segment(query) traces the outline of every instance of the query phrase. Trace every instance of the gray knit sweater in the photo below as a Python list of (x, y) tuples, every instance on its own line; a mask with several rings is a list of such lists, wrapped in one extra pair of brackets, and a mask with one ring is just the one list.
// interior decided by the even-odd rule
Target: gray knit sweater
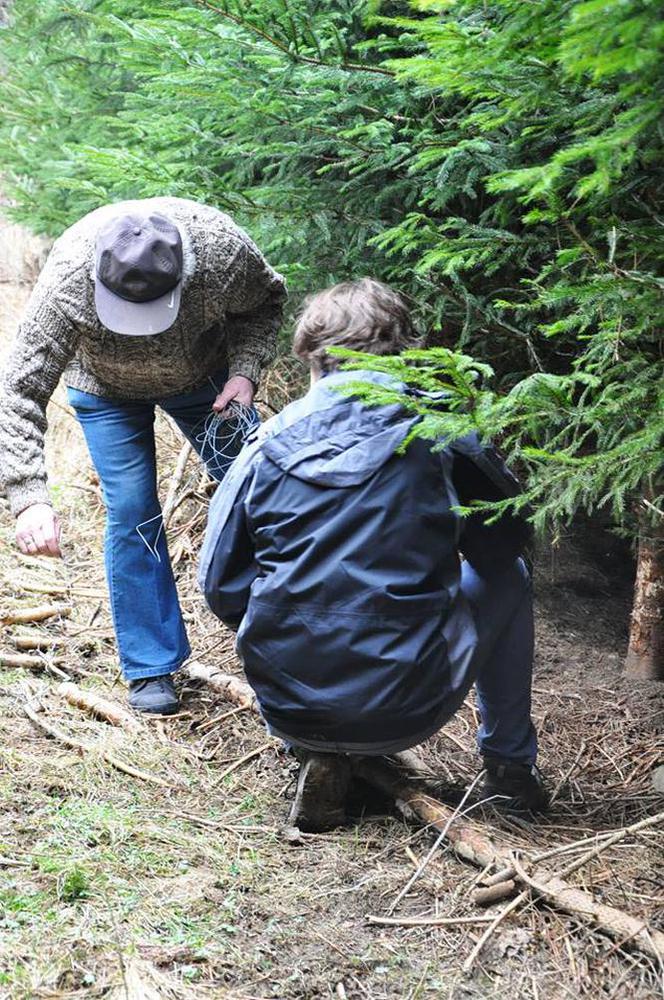
[[(45, 409), (63, 372), (67, 386), (117, 400), (152, 400), (200, 387), (208, 376), (227, 364), (230, 376), (241, 374), (258, 383), (263, 368), (273, 359), (286, 291), (282, 277), (269, 266), (254, 243), (228, 216), (211, 207), (183, 199), (166, 197), (103, 207), (82, 218), (56, 241), (29, 301), (0, 381), (0, 485), (15, 515), (34, 502), (48, 501), (44, 455)], [(184, 280), (180, 312), (176, 323), (162, 334), (142, 338), (113, 334), (99, 322), (94, 305), (94, 247), (97, 231), (112, 209), (129, 211), (141, 207), (172, 217), (182, 232), (184, 251)]]

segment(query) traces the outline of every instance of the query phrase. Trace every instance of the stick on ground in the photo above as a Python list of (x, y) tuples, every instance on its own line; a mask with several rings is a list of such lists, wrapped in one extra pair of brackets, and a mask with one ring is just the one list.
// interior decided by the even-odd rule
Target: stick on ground
[(536, 897), (541, 897), (558, 909), (571, 914), (577, 918), (593, 924), (620, 942), (629, 944), (661, 961), (664, 960), (664, 933), (649, 926), (647, 922), (624, 911), (601, 903), (593, 898), (590, 893), (571, 885), (555, 874), (543, 872), (533, 877), (525, 871), (521, 863), (515, 857), (513, 863), (519, 879), (528, 886)]
[[(476, 825), (460, 818), (450, 823), (455, 811), (406, 781), (400, 772), (384, 758), (358, 758), (353, 761), (353, 770), (367, 781), (393, 797), (400, 811), (410, 818), (414, 817), (440, 831), (446, 830), (445, 838), (459, 857), (479, 867), (494, 863), (503, 869), (514, 872), (514, 879), (528, 886), (498, 915), (501, 921), (534, 894), (543, 898), (553, 907), (590, 922), (600, 931), (661, 961), (664, 955), (664, 932), (657, 930), (622, 910), (597, 902), (591, 894), (568, 883), (558, 875), (538, 866), (528, 875), (514, 858), (512, 847), (490, 838)], [(648, 827), (664, 824), (663, 812), (615, 832), (611, 837), (563, 870), (563, 874), (569, 874), (629, 833)], [(495, 928), (490, 925), (467, 960), (470, 967)]]
[(68, 617), (72, 614), (72, 609), (71, 605), (46, 605), (37, 607), (21, 609), (12, 612), (7, 612), (0, 617), (0, 624), (7, 625), (24, 623), (42, 621), (55, 617)]
[(50, 649), (56, 647), (61, 648), (67, 646), (67, 640), (63, 637), (54, 636), (44, 633), (39, 633), (32, 635), (20, 635), (12, 636), (12, 641), (15, 647), (19, 650), (41, 650)]
[(192, 445), (187, 441), (185, 441), (180, 451), (175, 468), (169, 486), (167, 495), (162, 510), (163, 523), (164, 529), (168, 528), (171, 519), (176, 507), (177, 492), (181, 484), (188, 461), (193, 451)]
[[(497, 916), (479, 940), (465, 964), (470, 968), (486, 942), (503, 919), (534, 894), (542, 897), (553, 907), (591, 921), (599, 930), (624, 943), (628, 943), (661, 962), (664, 955), (664, 932), (658, 931), (619, 909), (598, 903), (591, 894), (571, 885), (551, 872), (537, 868), (529, 876), (514, 862), (511, 846), (494, 841), (477, 825), (455, 815), (455, 811), (419, 789), (413, 775), (409, 778), (403, 764), (399, 767), (384, 758), (357, 757), (352, 759), (354, 771), (368, 783), (391, 796), (403, 814), (445, 833), (445, 838), (459, 858), (481, 868), (496, 864), (501, 869), (503, 878), (512, 877), (527, 885)], [(232, 675), (225, 675), (199, 664), (190, 664), (189, 674), (193, 679), (206, 681), (231, 700), (242, 703), (253, 694), (249, 685)], [(599, 854), (602, 850), (633, 832), (664, 823), (663, 812), (615, 832), (563, 871), (567, 875)], [(546, 853), (553, 857), (554, 851)]]
[(118, 703), (99, 695), (92, 691), (82, 689), (76, 684), (70, 682), (61, 684), (57, 688), (59, 694), (66, 699), (68, 703), (94, 716), (102, 719), (113, 725), (135, 732), (139, 727), (137, 720)]
[(372, 925), (381, 925), (415, 927), (438, 926), (452, 926), (457, 925), (491, 923), (495, 920), (494, 916), (481, 915), (466, 917), (440, 917), (436, 916), (414, 917), (398, 917), (367, 915), (367, 922)]
[(22, 653), (9, 654), (5, 653), (0, 653), (0, 666), (14, 669), (18, 668), (27, 669), (37, 672), (43, 672), (45, 668), (45, 663), (44, 659), (37, 656), (32, 656), (28, 654)]
[(42, 656), (32, 656), (20, 653), (12, 654), (0, 653), (0, 666), (12, 669), (28, 669), (34, 672), (47, 672), (57, 677), (61, 680), (69, 680), (69, 674), (64, 670), (60, 669), (59, 664), (67, 663), (65, 659)]
[(196, 661), (191, 661), (186, 668), (186, 673), (191, 680), (202, 681), (206, 683), (225, 698), (237, 705), (259, 714), (258, 704), (254, 692), (247, 682), (234, 675), (220, 671)]
[[(40, 729), (44, 732), (70, 748), (83, 753), (96, 752), (96, 748), (82, 741), (77, 740), (66, 733), (56, 725), (45, 720), (27, 703), (23, 707), (28, 718)], [(140, 770), (126, 763), (113, 755), (108, 751), (101, 751), (100, 756), (106, 763), (128, 775), (137, 779), (166, 788), (172, 787), (169, 783), (155, 775)]]
[(498, 927), (508, 915), (529, 898), (529, 893), (526, 889), (518, 895), (501, 911), (496, 916), (480, 937), (469, 956), (465, 961), (462, 968), (465, 973), (469, 973), (475, 961), (490, 938)]
[(245, 763), (261, 754), (275, 745), (275, 740), (271, 739), (270, 741), (251, 751), (241, 757), (228, 766), (216, 780), (215, 785), (219, 784), (229, 775)]

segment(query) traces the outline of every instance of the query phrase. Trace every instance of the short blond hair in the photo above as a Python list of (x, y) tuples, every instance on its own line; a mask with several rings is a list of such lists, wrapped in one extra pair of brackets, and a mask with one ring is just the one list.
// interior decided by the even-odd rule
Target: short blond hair
[(405, 348), (414, 345), (416, 336), (407, 305), (402, 297), (388, 286), (374, 279), (363, 278), (359, 280), (341, 283), (307, 298), (304, 303), (295, 330), (293, 344), (294, 353), (318, 373), (327, 372), (337, 367), (341, 360), (328, 354), (329, 347), (341, 347), (378, 355), (397, 354)]

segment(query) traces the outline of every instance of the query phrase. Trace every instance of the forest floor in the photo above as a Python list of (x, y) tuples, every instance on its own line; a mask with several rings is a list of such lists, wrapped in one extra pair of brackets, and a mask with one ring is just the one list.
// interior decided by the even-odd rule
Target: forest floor
[[(50, 411), (49, 466), (64, 524), (64, 563), (27, 559), (15, 552), (10, 514), (0, 502), (0, 610), (4, 613), (47, 603), (72, 604), (72, 614), (30, 626), (3, 626), (0, 653), (15, 653), (15, 635), (37, 633), (53, 647), (39, 658), (41, 670), (0, 668), (0, 1000), (101, 997), (130, 1000), (381, 998), (505, 998), (543, 1000), (584, 997), (649, 1000), (662, 994), (662, 966), (543, 903), (527, 902), (500, 924), (468, 974), (461, 968), (486, 924), (408, 928), (370, 925), (366, 915), (384, 915), (432, 843), (432, 835), (395, 815), (369, 815), (346, 829), (289, 843), (281, 828), (294, 789), (295, 763), (248, 712), (239, 711), (207, 689), (183, 683), (183, 709), (171, 719), (139, 719), (131, 732), (91, 718), (65, 702), (56, 691), (64, 673), (87, 689), (123, 701), (101, 564), (103, 507), (78, 427), (58, 396)], [(536, 576), (537, 647), (533, 714), (540, 733), (541, 763), (556, 799), (549, 815), (534, 824), (516, 824), (485, 814), (486, 829), (529, 854), (625, 825), (664, 808), (651, 776), (664, 753), (662, 685), (625, 681), (620, 666), (625, 651), (632, 567), (628, 552), (610, 534), (586, 526), (572, 537), (539, 546)], [(664, 929), (662, 831), (646, 830), (606, 850), (571, 878), (598, 897)], [(208, 614), (195, 584), (195, 563), (208, 489), (192, 461), (168, 535), (195, 659), (238, 672), (232, 637)], [(477, 872), (445, 849), (439, 852), (394, 913), (483, 918), (470, 898)], [(446, 782), (469, 783), (479, 765), (473, 746), (475, 711), (471, 698), (453, 721), (420, 751)], [(26, 291), (0, 284), (0, 360)], [(180, 443), (164, 419), (157, 426), (164, 492), (174, 467)], [(29, 721), (26, 704), (47, 724), (87, 745), (75, 750)], [(141, 779), (118, 770), (104, 758), (107, 753), (145, 773)]]

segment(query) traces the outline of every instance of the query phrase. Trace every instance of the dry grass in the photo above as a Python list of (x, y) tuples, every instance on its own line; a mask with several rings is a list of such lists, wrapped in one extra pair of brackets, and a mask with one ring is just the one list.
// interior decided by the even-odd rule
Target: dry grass
[[(648, 1000), (661, 993), (662, 967), (543, 905), (529, 904), (508, 918), (491, 940), (468, 978), (460, 970), (483, 927), (391, 928), (368, 926), (366, 914), (384, 914), (430, 845), (431, 836), (390, 815), (369, 816), (348, 829), (289, 845), (279, 831), (293, 786), (294, 764), (275, 744), (219, 780), (231, 764), (267, 742), (256, 717), (236, 711), (206, 690), (184, 687), (182, 713), (169, 720), (139, 719), (137, 734), (91, 719), (58, 697), (47, 652), (42, 673), (0, 669), (0, 999), (106, 997), (114, 1000), (296, 998), (520, 998), (543, 1000), (576, 997)], [(626, 617), (625, 597), (613, 568), (568, 546), (554, 572), (547, 565), (538, 579), (538, 658), (534, 712), (541, 736), (542, 762), (557, 796), (551, 815), (536, 825), (509, 824), (487, 815), (486, 823), (517, 846), (537, 851), (622, 825), (662, 809), (662, 797), (652, 789), (651, 772), (662, 756), (662, 694), (657, 685), (628, 685), (620, 676)], [(29, 630), (66, 641), (62, 671), (103, 695), (122, 700), (101, 564), (102, 505), (75, 423), (56, 406), (52, 412), (51, 468), (66, 527), (65, 564), (23, 559), (12, 547), (12, 528), (6, 508), (0, 508), (1, 606), (7, 609), (70, 598), (74, 615)], [(195, 560), (209, 487), (193, 462), (188, 466), (169, 533), (182, 601), (196, 658), (238, 671), (232, 637), (207, 612), (195, 585)], [(662, 831), (651, 830), (611, 848), (573, 877), (574, 882), (662, 928)], [(399, 906), (399, 914), (477, 915), (469, 895), (477, 873), (443, 850)], [(447, 728), (421, 751), (449, 785), (465, 784), (475, 773), (473, 704), (469, 702)], [(82, 753), (69, 749), (33, 726), (23, 711), (26, 701), (90, 749)], [(164, 493), (180, 446), (173, 429), (163, 419), (157, 426)], [(165, 790), (109, 767), (101, 752), (110, 750), (118, 758), (169, 783)], [(288, 381), (278, 372), (271, 377), (271, 396), (280, 406)], [(11, 651), (19, 626), (4, 629), (0, 651)], [(587, 584), (585, 597), (578, 596), (580, 578)], [(28, 587), (59, 591), (49, 597)]]

